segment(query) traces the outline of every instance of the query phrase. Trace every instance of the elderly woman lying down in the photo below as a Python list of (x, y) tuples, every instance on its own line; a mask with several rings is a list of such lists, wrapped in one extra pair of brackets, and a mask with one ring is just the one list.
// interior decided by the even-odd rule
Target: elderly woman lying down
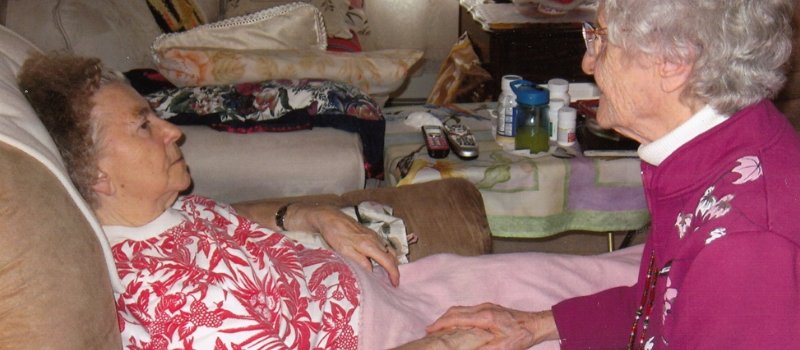
[[(574, 257), (533, 254), (499, 255), (468, 258), (442, 254), (399, 266), (373, 233), (333, 207), (293, 205), (280, 207), (275, 221), (258, 223), (239, 215), (229, 206), (204, 197), (178, 195), (190, 185), (190, 177), (178, 144), (182, 135), (178, 128), (158, 118), (140, 95), (123, 81), (105, 71), (98, 60), (55, 53), (30, 57), (20, 71), (20, 86), (59, 147), (74, 183), (93, 209), (111, 243), (116, 266), (126, 291), (115, 296), (122, 341), (128, 349), (238, 349), (242, 348), (277, 349), (385, 349), (406, 344), (411, 348), (473, 348), (496, 340), (493, 332), (472, 328), (454, 328), (428, 334), (425, 329), (452, 305), (493, 302), (524, 310), (543, 309), (565, 298), (634, 282), (640, 251), (635, 249), (600, 257)], [(336, 252), (300, 245), (274, 230), (287, 229), (319, 233)], [(371, 259), (381, 266), (372, 270)]]

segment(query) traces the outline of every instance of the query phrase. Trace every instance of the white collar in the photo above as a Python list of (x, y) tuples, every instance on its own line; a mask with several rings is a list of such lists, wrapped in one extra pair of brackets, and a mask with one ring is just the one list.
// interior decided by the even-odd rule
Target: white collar
[(706, 105), (686, 121), (660, 138), (648, 144), (639, 147), (638, 152), (640, 159), (652, 165), (657, 166), (679, 148), (701, 134), (709, 130), (719, 124), (727, 120), (728, 116), (720, 114), (710, 106)]
[(112, 247), (126, 240), (142, 241), (159, 235), (168, 229), (182, 223), (186, 218), (182, 212), (173, 208), (168, 208), (158, 217), (152, 221), (144, 225), (136, 227), (132, 227), (117, 225), (104, 225), (103, 229)]

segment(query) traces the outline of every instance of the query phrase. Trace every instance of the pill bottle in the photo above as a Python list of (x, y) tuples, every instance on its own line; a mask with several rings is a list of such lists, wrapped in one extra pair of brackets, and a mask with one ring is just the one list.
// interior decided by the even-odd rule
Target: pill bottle
[(527, 149), (532, 153), (545, 152), (549, 150), (549, 132), (547, 111), (549, 99), (549, 94), (548, 90), (544, 89), (529, 81), (523, 80), (518, 80), (511, 83), (511, 87), (517, 97), (517, 106), (514, 110), (518, 124), (515, 137), (515, 149)]
[(510, 86), (510, 82), (518, 80), (522, 80), (522, 76), (510, 74), (512, 75), (504, 75), (501, 80), (501, 93), (499, 97), (496, 112), (497, 118), (497, 135), (501, 137), (514, 137), (516, 122), (513, 118), (513, 111), (516, 106), (516, 96)]
[(556, 98), (555, 99), (551, 97), (548, 107), (549, 134), (551, 141), (557, 141), (558, 115), (558, 110), (565, 105), (564, 100)]
[(569, 106), (571, 101), (571, 97), (569, 94), (569, 83), (567, 80), (559, 78), (553, 78), (548, 81), (547, 87), (550, 92), (550, 99), (560, 99), (564, 101), (564, 106)]
[(568, 106), (560, 109), (558, 113), (558, 119), (557, 142), (559, 146), (572, 146), (576, 141), (576, 109)]

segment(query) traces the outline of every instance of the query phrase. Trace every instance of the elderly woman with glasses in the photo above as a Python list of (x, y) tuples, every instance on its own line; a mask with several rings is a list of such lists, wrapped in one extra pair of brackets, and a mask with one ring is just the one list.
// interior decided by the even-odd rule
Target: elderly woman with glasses
[(428, 329), (471, 326), (484, 328), (496, 334), (492, 349), (523, 349), (544, 340), (559, 340), (562, 349), (666, 349), (800, 349), (800, 190), (800, 137), (769, 99), (777, 93), (785, 81), (784, 69), (791, 51), (793, 0), (600, 0), (596, 25), (583, 25), (587, 49), (582, 64), (583, 71), (593, 74), (602, 93), (597, 114), (598, 122), (640, 142), (642, 179), (653, 221), (644, 249), (637, 283), (563, 301), (542, 312), (523, 312), (493, 304), (452, 308)]

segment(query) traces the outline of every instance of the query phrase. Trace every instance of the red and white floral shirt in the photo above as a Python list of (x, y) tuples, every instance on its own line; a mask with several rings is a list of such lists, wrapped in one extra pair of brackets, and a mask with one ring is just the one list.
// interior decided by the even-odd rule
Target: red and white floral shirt
[(105, 231), (111, 242), (118, 273), (126, 289), (115, 297), (123, 343), (126, 349), (356, 349), (358, 342), (360, 311), (360, 290), (353, 273), (340, 257), (325, 249), (309, 249), (236, 214), (232, 208), (198, 196), (180, 197), (174, 206), (149, 224), (139, 227), (105, 226)]

